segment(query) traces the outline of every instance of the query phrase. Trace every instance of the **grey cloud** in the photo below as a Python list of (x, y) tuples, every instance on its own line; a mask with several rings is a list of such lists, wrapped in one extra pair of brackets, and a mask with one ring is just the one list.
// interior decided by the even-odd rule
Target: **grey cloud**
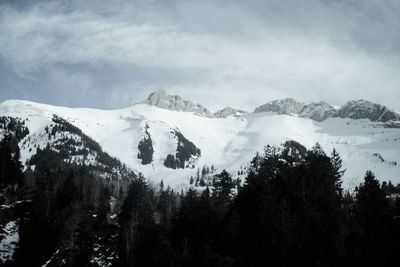
[(0, 99), (19, 98), (64, 105), (109, 108), (122, 107), (141, 100), (151, 91), (158, 88), (163, 88), (172, 93), (177, 93), (215, 109), (228, 105), (250, 110), (256, 106), (274, 98), (293, 97), (305, 102), (323, 100), (339, 106), (351, 98), (363, 98), (379, 102), (400, 110), (400, 52), (400, 1), (305, 1), (271, 0), (267, 1), (112, 1), (4, 1), (0, 6), (0, 77), (2, 81)]

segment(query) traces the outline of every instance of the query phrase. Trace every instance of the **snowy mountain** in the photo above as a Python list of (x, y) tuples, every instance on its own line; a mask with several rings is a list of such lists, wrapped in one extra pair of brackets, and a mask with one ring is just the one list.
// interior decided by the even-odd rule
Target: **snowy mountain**
[(387, 107), (364, 100), (349, 101), (343, 106), (337, 110), (331, 105), (323, 101), (315, 103), (305, 104), (297, 101), (291, 98), (285, 98), (287, 99), (275, 100), (267, 103), (258, 107), (254, 111), (254, 113), (267, 112), (271, 112), (279, 114), (296, 115), (312, 119), (320, 122), (332, 117), (348, 118), (355, 119), (368, 119), (372, 121), (391, 122), (388, 125), (400, 120), (400, 114), (387, 108)]
[(351, 101), (347, 102), (344, 106), (340, 108), (335, 116), (343, 118), (362, 119), (369, 119), (372, 121), (381, 121), (383, 122), (400, 120), (400, 114), (396, 113), (397, 112), (391, 110), (384, 106), (377, 104), (364, 100), (359, 100), (355, 101)]
[(312, 103), (304, 106), (302, 110), (299, 115), (303, 117), (309, 118), (320, 122), (325, 120), (335, 115), (336, 113), (336, 109), (332, 106), (325, 102), (320, 102), (316, 103)]
[[(38, 148), (42, 149), (49, 145), (55, 151), (60, 151), (60, 146), (66, 142), (71, 146), (66, 159), (86, 164), (97, 164), (99, 152), (88, 148), (84, 140), (86, 136), (99, 144), (104, 152), (118, 159), (129, 168), (141, 172), (156, 184), (162, 179), (164, 183), (177, 187), (186, 187), (191, 176), (195, 176), (198, 168), (212, 165), (218, 170), (225, 168), (237, 176), (239, 170), (244, 169), (257, 151), (261, 151), (267, 144), (279, 145), (288, 140), (294, 140), (310, 148), (318, 141), (328, 154), (335, 148), (342, 156), (345, 168), (344, 185), (352, 188), (361, 181), (366, 170), (370, 169), (382, 180), (390, 180), (394, 183), (400, 183), (400, 128), (388, 127), (389, 118), (399, 118), (384, 109), (368, 109), (376, 112), (381, 111), (379, 116), (360, 115), (348, 112), (347, 104), (336, 113), (333, 107), (323, 102), (306, 105), (290, 99), (271, 102), (256, 109), (255, 113), (239, 113), (234, 108), (212, 114), (206, 108), (176, 96), (169, 96), (163, 91), (158, 91), (151, 94), (146, 101), (127, 108), (115, 110), (104, 110), (60, 107), (17, 100), (9, 100), (0, 104), (0, 116), (18, 118), (29, 131), (20, 129), (21, 135), (20, 145), (22, 162), (28, 165)], [(66, 123), (77, 128), (81, 133), (63, 129)], [(391, 125), (397, 125), (397, 121), (390, 121)], [(7, 130), (0, 128), (0, 135)], [(58, 117), (58, 122), (53, 121)]]
[(55, 114), (44, 123), (42, 127), (35, 128), (35, 123), (34, 119), (27, 117), (23, 119), (16, 117), (0, 117), (0, 138), (6, 133), (14, 133), (19, 144), (21, 159), (26, 168), (34, 168), (37, 163), (42, 160), (44, 156), (52, 155), (52, 162), (59, 162), (72, 163), (78, 165), (84, 165), (101, 176), (113, 179), (118, 179), (131, 178), (135, 176), (134, 172), (125, 166), (116, 158), (112, 157), (102, 150), (101, 146), (78, 128), (59, 116)]
[(161, 108), (177, 111), (191, 112), (195, 113), (199, 115), (208, 116), (208, 117), (212, 116), (211, 112), (206, 109), (206, 108), (199, 104), (195, 104), (188, 100), (183, 99), (181, 96), (175, 95), (169, 95), (163, 90), (157, 90), (149, 95), (147, 99), (144, 102), (144, 103)]
[(295, 114), (299, 114), (303, 109), (305, 105), (306, 104), (297, 101), (292, 98), (284, 98), (286, 99), (276, 100), (272, 101), (258, 107), (254, 110), (254, 113), (267, 112), (275, 112), (279, 114), (284, 114), (288, 115)]
[(213, 116), (217, 118), (225, 118), (229, 116), (240, 116), (248, 112), (245, 111), (236, 109), (235, 109), (231, 107), (226, 107), (222, 109), (217, 111), (218, 112), (213, 113)]

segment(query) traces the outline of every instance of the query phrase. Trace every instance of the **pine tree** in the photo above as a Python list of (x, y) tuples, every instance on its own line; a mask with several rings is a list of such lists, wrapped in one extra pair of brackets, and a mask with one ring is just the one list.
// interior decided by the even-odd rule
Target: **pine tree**
[(320, 144), (318, 142), (312, 147), (311, 152), (314, 153), (316, 155), (320, 156), (324, 156), (326, 155)]
[(334, 148), (331, 155), (331, 161), (333, 173), (333, 177), (335, 181), (335, 188), (338, 194), (341, 195), (342, 193), (340, 189), (341, 189), (342, 181), (341, 179), (346, 170), (347, 169), (342, 169), (342, 160), (339, 154)]
[(110, 210), (110, 203), (111, 193), (108, 187), (107, 186), (103, 186), (100, 191), (99, 201), (98, 208), (97, 216), (98, 220), (102, 223), (106, 223), (107, 221), (107, 215), (109, 214)]
[(145, 130), (145, 134), (146, 136), (139, 142), (138, 147), (139, 151), (138, 155), (137, 155), (140, 160), (141, 158), (141, 163), (144, 165), (149, 164), (151, 163), (153, 159), (153, 155), (154, 151), (151, 137), (148, 131), (149, 126), (146, 123)]
[[(137, 179), (133, 180), (129, 186), (126, 198), (123, 203), (119, 217), (120, 231), (120, 250), (119, 248), (121, 265), (132, 266), (139, 265), (139, 262), (143, 261), (145, 256), (140, 254), (139, 247), (148, 245), (148, 243), (153, 241), (149, 238), (144, 238), (147, 234), (154, 226), (153, 210), (150, 199), (149, 189), (147, 184), (143, 177), (139, 176)], [(134, 255), (136, 250), (138, 254)], [(143, 251), (144, 253), (149, 251)]]
[(201, 172), (201, 178), (203, 179), (205, 177), (206, 173), (206, 169), (205, 165), (204, 165)]
[(361, 229), (361, 237), (360, 244), (362, 261), (373, 264), (379, 264), (381, 260), (386, 258), (385, 243), (385, 238), (391, 234), (387, 232), (388, 226), (388, 202), (383, 191), (380, 186), (379, 182), (371, 171), (367, 171), (364, 179), (364, 183), (359, 186), (356, 196), (355, 209), (356, 219)]
[(176, 160), (174, 155), (170, 154), (168, 154), (167, 157), (164, 162), (164, 165), (168, 168), (176, 169), (177, 167), (177, 160)]
[(386, 208), (388, 207), (388, 203), (384, 193), (381, 188), (379, 182), (371, 171), (367, 171), (364, 179), (364, 183), (359, 186), (357, 191), (356, 198), (357, 213), (363, 223), (368, 224), (373, 224), (373, 222), (377, 216), (382, 216), (385, 212)]
[(0, 141), (0, 188), (3, 187), (18, 185), (23, 185), (23, 179), (22, 166), (20, 160), (20, 152), (15, 136), (7, 135)]
[(222, 172), (221, 173), (214, 176), (213, 185), (214, 187), (213, 196), (218, 199), (221, 203), (228, 202), (230, 201), (232, 192), (231, 192), (234, 187), (235, 187), (235, 183), (233, 181), (231, 176), (226, 170), (222, 170)]
[(202, 193), (202, 198), (209, 199), (210, 197), (210, 191), (208, 186), (206, 186), (206, 188)]
[(203, 187), (207, 185), (206, 184), (203, 178), (201, 178), (199, 184), (199, 186)]
[(164, 187), (164, 183), (163, 180), (161, 180), (160, 185), (160, 191), (163, 191)]
[(268, 158), (270, 158), (274, 156), (274, 148), (269, 145), (268, 144), (265, 148), (265, 156)]

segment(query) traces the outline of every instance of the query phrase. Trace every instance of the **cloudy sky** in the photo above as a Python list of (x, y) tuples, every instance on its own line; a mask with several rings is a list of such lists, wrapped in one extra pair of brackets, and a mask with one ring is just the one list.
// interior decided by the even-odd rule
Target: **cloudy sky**
[(213, 110), (228, 105), (253, 111), (256, 106), (277, 98), (290, 97), (307, 102), (324, 100), (338, 106), (350, 99), (367, 99), (400, 110), (400, 1), (358, 0), (283, 0), (257, 1), (243, 0), (197, 1), (161, 0), (126, 1), (108, 0), (84, 1), (54, 1), (0, 0), (0, 101), (7, 99), (24, 99), (58, 105), (93, 107), (106, 109), (124, 107), (142, 100), (152, 91), (161, 88), (203, 104)]

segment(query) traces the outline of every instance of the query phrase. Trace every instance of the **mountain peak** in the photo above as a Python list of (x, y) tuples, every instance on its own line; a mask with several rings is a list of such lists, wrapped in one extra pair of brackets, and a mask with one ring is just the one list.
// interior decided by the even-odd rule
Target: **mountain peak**
[(213, 116), (217, 118), (225, 118), (229, 116), (239, 116), (248, 112), (241, 110), (239, 110), (228, 106), (224, 108), (213, 113)]
[(381, 121), (383, 122), (400, 120), (400, 115), (394, 111), (389, 109), (385, 106), (370, 102), (370, 101), (362, 99), (357, 100), (353, 100), (349, 101), (342, 107), (338, 111), (336, 115), (338, 117), (344, 118), (361, 119), (369, 119), (372, 121)]
[(295, 114), (299, 114), (303, 109), (305, 105), (304, 103), (296, 101), (295, 99), (291, 98), (285, 98), (278, 100), (274, 100), (258, 107), (256, 108), (254, 112), (256, 113), (265, 112), (275, 112), (279, 114), (288, 114), (286, 115)]
[(201, 105), (184, 99), (178, 95), (171, 95), (167, 94), (165, 90), (159, 88), (159, 90), (152, 92), (147, 98), (144, 103), (161, 108), (167, 109), (175, 111), (192, 112), (198, 115), (212, 117), (211, 112)]
[(323, 101), (319, 101), (321, 102), (314, 102), (304, 106), (304, 107), (300, 114), (301, 117), (307, 117), (320, 122), (335, 115), (336, 111), (336, 109), (331, 105)]
[(164, 101), (164, 100), (168, 99), (168, 96), (165, 90), (161, 89), (159, 89), (149, 94), (149, 95), (145, 101), (147, 103), (151, 105), (157, 106), (158, 105), (161, 103), (161, 106)]

